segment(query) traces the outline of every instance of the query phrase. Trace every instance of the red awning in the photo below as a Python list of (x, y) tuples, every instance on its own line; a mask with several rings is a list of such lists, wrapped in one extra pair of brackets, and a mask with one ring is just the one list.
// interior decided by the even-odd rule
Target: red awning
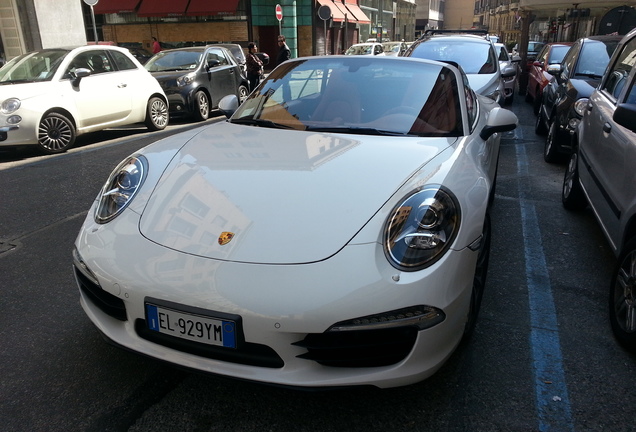
[[(346, 8), (349, 10), (350, 14), (354, 16), (358, 23), (363, 24), (370, 24), (370, 20), (357, 4), (355, 0), (346, 0)], [(349, 21), (354, 21), (353, 19)]]
[(163, 17), (184, 15), (189, 0), (142, 0), (142, 3), (138, 10), (137, 15), (141, 17)]
[[(331, 11), (332, 15), (332, 20), (335, 22), (340, 22), (345, 21), (344, 11), (339, 8), (332, 0), (317, 0), (321, 5), (329, 7)], [(340, 6), (344, 9), (344, 7), (341, 2)]]
[(98, 14), (115, 13), (126, 13), (135, 12), (137, 7), (141, 0), (100, 0), (97, 4), (93, 6), (94, 13)]
[(187, 10), (187, 15), (196, 16), (228, 15), (235, 15), (239, 1), (240, 0), (191, 0)]

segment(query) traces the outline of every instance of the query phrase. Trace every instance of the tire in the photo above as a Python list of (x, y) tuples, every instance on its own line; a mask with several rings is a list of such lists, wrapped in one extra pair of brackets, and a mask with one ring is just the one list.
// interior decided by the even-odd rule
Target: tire
[(568, 210), (581, 210), (586, 207), (587, 203), (581, 186), (579, 181), (578, 164), (578, 151), (574, 151), (571, 155), (565, 172), (562, 189), (562, 205)]
[(514, 101), (514, 89), (510, 96), (504, 99), (504, 104), (507, 105), (511, 105)]
[(463, 336), (463, 341), (468, 340), (474, 332), (484, 292), (488, 268), (491, 242), (491, 223), (489, 214), (487, 211), (484, 221), (482, 232), (482, 241), (479, 248), (472, 289), (469, 310)]
[(542, 95), (538, 86), (535, 90), (535, 97), (533, 103), (533, 111), (535, 115), (538, 115), (541, 107), (542, 101)]
[(194, 98), (194, 107), (193, 116), (196, 121), (204, 121), (208, 119), (210, 111), (210, 106), (209, 99), (204, 91), (200, 90), (195, 93)]
[(558, 127), (556, 119), (551, 122), (549, 131), (545, 141), (544, 150), (544, 160), (549, 163), (557, 163), (562, 162), (564, 158), (563, 154), (559, 152), (558, 147), (557, 139), (558, 133)]
[(535, 126), (535, 133), (538, 135), (545, 135), (548, 131), (547, 127), (545, 125), (542, 113), (542, 110), (540, 109), (537, 115)]
[(151, 97), (147, 106), (145, 124), (150, 131), (164, 130), (168, 123), (168, 108), (165, 101), (159, 97)]
[(239, 96), (239, 104), (243, 103), (246, 100), (250, 93), (249, 94), (249, 90), (246, 86), (242, 85), (240, 85), (238, 90)]
[(615, 337), (622, 346), (629, 351), (636, 352), (636, 237), (634, 237), (627, 242), (620, 255), (612, 279), (609, 292), (609, 316), (612, 329)]
[(40, 151), (46, 154), (55, 154), (64, 152), (70, 148), (74, 143), (76, 138), (76, 133), (74, 125), (68, 118), (61, 114), (52, 112), (41, 119), (38, 129), (38, 146)]

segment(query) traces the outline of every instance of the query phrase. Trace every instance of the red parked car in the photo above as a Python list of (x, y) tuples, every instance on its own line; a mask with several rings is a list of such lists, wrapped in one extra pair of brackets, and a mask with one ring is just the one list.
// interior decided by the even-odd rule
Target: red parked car
[(529, 69), (527, 90), (526, 93), (526, 101), (533, 102), (534, 108), (534, 113), (537, 114), (541, 105), (543, 90), (550, 80), (551, 76), (547, 71), (549, 64), (556, 64), (561, 62), (570, 48), (572, 42), (560, 42), (558, 43), (548, 43), (543, 47), (532, 64)]

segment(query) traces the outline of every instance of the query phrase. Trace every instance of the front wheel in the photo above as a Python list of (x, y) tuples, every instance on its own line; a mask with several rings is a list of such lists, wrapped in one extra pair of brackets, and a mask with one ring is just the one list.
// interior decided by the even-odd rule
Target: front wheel
[(201, 90), (196, 92), (194, 99), (194, 103), (195, 103), (193, 115), (196, 121), (204, 121), (208, 119), (210, 110), (209, 100), (205, 92)]
[(147, 106), (145, 124), (148, 129), (152, 131), (164, 130), (168, 123), (168, 108), (165, 101), (159, 97), (152, 97), (149, 101)]
[(616, 338), (622, 346), (631, 351), (636, 351), (636, 236), (628, 241), (623, 251), (620, 256), (612, 278), (609, 296), (609, 312), (610, 320), (613, 332)]
[(484, 223), (482, 230), (482, 239), (479, 247), (473, 282), (472, 290), (468, 314), (463, 336), (463, 340), (469, 339), (475, 328), (485, 287), (487, 273), (488, 269), (491, 240), (491, 223), (488, 211), (485, 216)]
[(541, 108), (539, 111), (537, 115), (535, 126), (535, 133), (538, 135), (545, 135), (548, 131), (547, 126), (546, 128)]
[(68, 118), (61, 114), (52, 112), (46, 115), (40, 122), (38, 129), (38, 144), (40, 151), (46, 154), (55, 154), (64, 152), (74, 144), (76, 137), (76, 133), (74, 125)]
[(579, 181), (578, 164), (578, 151), (573, 151), (566, 169), (563, 182), (562, 191), (562, 203), (564, 207), (569, 210), (580, 210), (586, 207), (587, 203), (581, 186)]
[(546, 140), (544, 148), (544, 160), (549, 163), (557, 163), (563, 161), (563, 156), (558, 150), (558, 145), (557, 141), (558, 133), (558, 127), (556, 119), (550, 124), (550, 128)]
[(249, 95), (249, 91), (247, 87), (243, 85), (241, 85), (238, 90), (239, 96), (239, 103), (243, 103), (247, 98)]

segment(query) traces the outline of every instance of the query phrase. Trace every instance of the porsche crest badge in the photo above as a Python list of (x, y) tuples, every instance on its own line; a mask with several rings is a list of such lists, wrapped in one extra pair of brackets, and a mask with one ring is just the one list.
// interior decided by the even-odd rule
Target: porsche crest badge
[(225, 245), (229, 243), (233, 238), (235, 234), (231, 232), (222, 232), (220, 236), (218, 238), (218, 243), (221, 245)]

